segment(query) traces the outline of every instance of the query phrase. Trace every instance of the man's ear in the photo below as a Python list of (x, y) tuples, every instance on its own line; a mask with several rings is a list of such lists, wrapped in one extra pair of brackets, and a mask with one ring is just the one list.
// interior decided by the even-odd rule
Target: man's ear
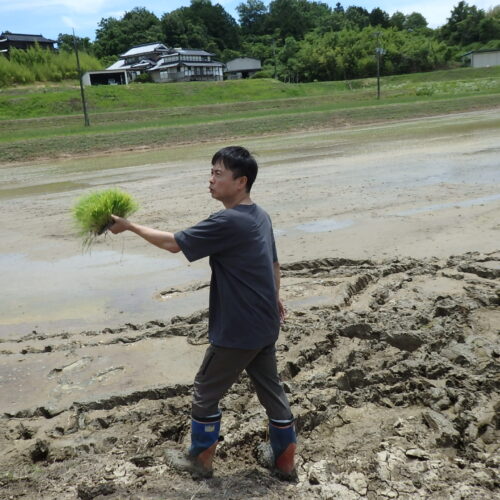
[(246, 189), (246, 185), (248, 181), (248, 180), (247, 176), (242, 176), (238, 178), (239, 186), (243, 188), (244, 189)]

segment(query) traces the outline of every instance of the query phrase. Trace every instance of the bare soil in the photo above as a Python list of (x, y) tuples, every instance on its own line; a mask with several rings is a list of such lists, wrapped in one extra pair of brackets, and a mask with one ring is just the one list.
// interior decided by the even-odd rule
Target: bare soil
[[(442, 259), (396, 259), (380, 262), (328, 258), (284, 265), (283, 294), (286, 301), (316, 299), (317, 305), (292, 308), (278, 344), (279, 368), (296, 414), (299, 443), (297, 462), (298, 482), (282, 482), (261, 464), (259, 446), (266, 441), (266, 418), (245, 375), (230, 391), (222, 403), (224, 440), (218, 448), (215, 478), (199, 481), (170, 467), (163, 454), (167, 448), (185, 448), (189, 440), (190, 382), (178, 383), (94, 397), (57, 406), (42, 405), (6, 414), (0, 421), (0, 445), (3, 451), (0, 461), (2, 498), (135, 498), (139, 499), (182, 498), (400, 498), (485, 499), (498, 495), (498, 438), (499, 422), (498, 373), (500, 309), (500, 252), (486, 255), (476, 253)], [(23, 355), (3, 351), (3, 359), (13, 358), (25, 368), (62, 353), (83, 360), (79, 365), (69, 364), (50, 370), (38, 383), (41, 389), (54, 378), (61, 393), (78, 382), (91, 384), (85, 374), (86, 360), (95, 364), (117, 344), (136, 345), (179, 338), (195, 347), (205, 342), (206, 314), (202, 313), (161, 324), (132, 325), (108, 332), (96, 347), (96, 332), (83, 332), (76, 342), (59, 343), (57, 336), (21, 338), (20, 344), (31, 348)], [(92, 375), (105, 383), (107, 378), (127, 376), (127, 367), (118, 363)], [(175, 373), (174, 358), (165, 361)], [(82, 355), (91, 348), (92, 356)]]
[[(168, 162), (122, 158), (104, 168), (92, 163), (27, 165), (1, 169), (9, 184), (0, 191), (3, 272), (0, 342), (0, 498), (53, 499), (362, 499), (491, 499), (499, 497), (499, 422), (500, 292), (498, 118), (483, 112), (450, 123), (449, 118), (405, 126), (291, 136), (260, 141), (262, 169), (254, 198), (272, 214), (282, 263), (282, 295), (289, 312), (278, 343), (278, 365), (298, 422), (297, 482), (282, 481), (266, 468), (260, 446), (267, 441), (266, 418), (245, 375), (222, 400), (224, 441), (218, 446), (213, 479), (198, 481), (172, 468), (163, 456), (166, 448), (185, 449), (188, 443), (191, 382), (206, 346), (206, 263), (191, 266), (188, 274), (175, 281), (181, 265), (154, 272), (158, 264), (137, 240), (103, 240), (96, 248), (97, 269), (76, 259), (79, 250), (65, 212), (75, 193), (114, 181), (144, 200), (140, 221), (173, 230), (195, 222), (216, 206), (202, 197), (207, 147), (166, 151)], [(85, 283), (70, 263), (76, 263), (96, 281), (107, 280), (102, 292)], [(109, 248), (122, 253), (121, 262), (100, 261), (99, 252)], [(152, 303), (142, 308), (124, 307), (123, 289), (135, 290), (128, 303)], [(24, 269), (12, 270), (12, 255), (23, 251)], [(97, 304), (107, 294), (119, 304), (100, 310)], [(128, 264), (127, 254), (139, 256)], [(67, 186), (69, 181), (86, 185)]]

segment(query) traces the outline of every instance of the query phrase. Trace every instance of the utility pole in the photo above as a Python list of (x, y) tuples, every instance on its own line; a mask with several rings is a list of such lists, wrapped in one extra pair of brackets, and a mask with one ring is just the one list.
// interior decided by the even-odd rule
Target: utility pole
[(376, 48), (377, 58), (377, 99), (380, 99), (380, 47), (378, 47)]
[(90, 122), (88, 114), (87, 105), (84, 89), (83, 82), (83, 77), (81, 69), (78, 50), (75, 33), (73, 28), (73, 39), (74, 49), (76, 56), (77, 66), (79, 78), (81, 94), (81, 97), (84, 115), (84, 126), (90, 126)]
[(272, 40), (273, 46), (273, 53), (274, 71), (274, 79), (278, 78), (277, 77), (276, 59), (276, 46), (275, 39)]
[(376, 36), (377, 42), (377, 46), (375, 50), (376, 54), (377, 70), (377, 99), (380, 99), (380, 57), (385, 53), (384, 48), (380, 47), (379, 40), (381, 34), (380, 32), (376, 32), (375, 31), (374, 36)]

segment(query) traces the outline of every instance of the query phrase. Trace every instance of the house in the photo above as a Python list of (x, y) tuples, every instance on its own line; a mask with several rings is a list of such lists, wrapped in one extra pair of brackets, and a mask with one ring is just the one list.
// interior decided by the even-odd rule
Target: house
[(224, 73), (227, 79), (237, 79), (248, 78), (257, 72), (261, 70), (261, 61), (258, 59), (247, 57), (243, 57), (239, 58), (236, 58), (226, 63)]
[(25, 34), (18, 34), (5, 32), (0, 35), (0, 53), (3, 53), (8, 56), (10, 49), (15, 48), (17, 49), (26, 50), (37, 45), (45, 49), (54, 50), (54, 44), (58, 42), (46, 38), (41, 35)]
[(500, 50), (478, 50), (476, 51), (472, 51), (467, 53), (462, 56), (463, 62), (468, 62), (471, 67), (477, 68), (495, 66), (500, 66)]
[(150, 68), (154, 67), (164, 54), (166, 54), (169, 50), (163, 43), (156, 42), (136, 46), (130, 49), (126, 52), (120, 55), (120, 59), (104, 70), (98, 71), (91, 71), (84, 74), (82, 80), (84, 85), (108, 85), (127, 84), (134, 80), (140, 74)]
[(201, 50), (197, 50), (177, 48), (169, 48), (162, 44), (158, 42), (136, 46), (120, 55), (121, 59), (102, 71), (94, 71), (86, 73), (83, 78), (84, 85), (114, 84), (127, 84), (135, 80), (138, 75), (146, 73), (151, 75), (153, 81), (161, 83), (166, 82), (191, 81), (217, 81), (223, 79), (223, 64), (212, 60), (214, 54)]
[(176, 48), (170, 49), (168, 53), (161, 58), (154, 67), (147, 70), (151, 75), (154, 82), (205, 81), (219, 81), (223, 80), (223, 63), (213, 60), (214, 54), (201, 50)]
[(135, 72), (139, 73), (156, 65), (156, 64), (164, 54), (168, 53), (169, 49), (162, 43), (156, 42), (133, 47), (123, 54), (120, 55), (120, 60), (108, 67), (107, 70), (127, 70), (132, 73)]

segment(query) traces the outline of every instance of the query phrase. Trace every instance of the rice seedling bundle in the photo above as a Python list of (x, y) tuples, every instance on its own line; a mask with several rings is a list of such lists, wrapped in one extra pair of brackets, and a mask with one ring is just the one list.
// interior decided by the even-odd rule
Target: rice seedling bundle
[(89, 247), (96, 237), (106, 232), (112, 223), (111, 214), (123, 217), (127, 217), (137, 211), (139, 206), (132, 196), (125, 192), (116, 188), (90, 193), (78, 199), (73, 208), (73, 215), (79, 234), (83, 239), (83, 243), (84, 247)]

